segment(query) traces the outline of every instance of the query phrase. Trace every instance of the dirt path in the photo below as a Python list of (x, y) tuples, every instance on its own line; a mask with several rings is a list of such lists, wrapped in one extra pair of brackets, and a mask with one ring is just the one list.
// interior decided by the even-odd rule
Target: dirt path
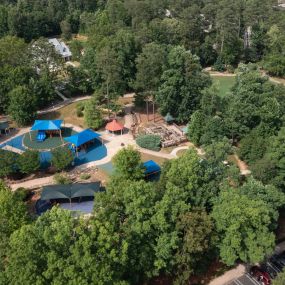
[(240, 160), (240, 159), (235, 153), (234, 158), (235, 160), (237, 165), (239, 168), (242, 175), (250, 175), (251, 173), (251, 172), (248, 167), (248, 166), (244, 161)]

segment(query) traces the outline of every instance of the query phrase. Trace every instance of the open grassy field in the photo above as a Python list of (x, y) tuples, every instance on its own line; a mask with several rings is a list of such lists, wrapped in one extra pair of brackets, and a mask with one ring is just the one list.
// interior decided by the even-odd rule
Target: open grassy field
[[(82, 117), (78, 117), (76, 113), (76, 105), (79, 103), (77, 102), (70, 104), (60, 109), (46, 114), (40, 115), (39, 114), (38, 119), (49, 120), (59, 119), (63, 119), (65, 123), (73, 124), (82, 128), (87, 128), (86, 123), (85, 125), (84, 118)], [(85, 101), (80, 101), (83, 102), (87, 102)]]
[(233, 76), (216, 76), (212, 75), (212, 79), (214, 83), (217, 82), (218, 82), (219, 86), (219, 94), (221, 97), (225, 97), (228, 92), (230, 92), (231, 89), (234, 85), (235, 81), (235, 77)]

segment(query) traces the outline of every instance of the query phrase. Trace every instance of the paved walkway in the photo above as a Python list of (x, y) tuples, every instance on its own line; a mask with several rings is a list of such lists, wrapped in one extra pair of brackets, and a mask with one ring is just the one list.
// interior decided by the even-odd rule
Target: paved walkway
[(63, 101), (67, 101), (69, 99), (65, 97), (59, 90), (55, 89), (55, 92)]
[(180, 146), (182, 147), (178, 147), (172, 150), (170, 154), (176, 157), (178, 157), (177, 154), (180, 150), (188, 150), (190, 146)]
[(14, 138), (21, 135), (25, 134), (25, 133), (29, 132), (30, 128), (29, 126), (28, 128), (24, 128), (20, 129), (16, 132), (14, 132), (10, 135), (8, 135), (6, 139), (2, 141), (1, 139), (0, 141), (0, 145), (4, 144), (8, 142)]
[(53, 106), (49, 107), (48, 108), (37, 112), (39, 114), (44, 114), (55, 111), (64, 107), (75, 102), (77, 102), (89, 99), (91, 98), (90, 94), (89, 96), (77, 97), (70, 99), (68, 99)]
[(237, 267), (233, 269), (228, 271), (221, 276), (216, 278), (209, 283), (209, 285), (224, 285), (231, 281), (240, 277), (244, 275), (246, 271), (246, 269), (244, 265), (238, 265)]
[(166, 153), (159, 152), (153, 151), (147, 149), (141, 148), (137, 146), (136, 148), (141, 152), (147, 154), (163, 158), (168, 159), (174, 159), (175, 157), (174, 155)]
[(21, 154), (25, 152), (17, 148), (15, 148), (9, 145), (5, 145), (2, 149), (10, 151), (16, 153)]
[(23, 182), (13, 184), (9, 184), (13, 192), (14, 191), (19, 188), (22, 187), (28, 189), (32, 189), (39, 188), (43, 186), (50, 185), (55, 183), (54, 180), (53, 176), (48, 176), (50, 177), (39, 178), (31, 180), (30, 180)]

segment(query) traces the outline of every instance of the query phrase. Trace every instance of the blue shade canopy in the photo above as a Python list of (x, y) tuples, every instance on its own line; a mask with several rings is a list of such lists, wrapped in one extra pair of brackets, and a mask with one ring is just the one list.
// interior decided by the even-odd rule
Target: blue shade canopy
[(66, 141), (70, 143), (76, 145), (74, 146), (78, 147), (86, 143), (95, 139), (98, 139), (101, 135), (89, 129), (87, 129), (79, 133), (69, 137), (63, 139)]
[(145, 175), (148, 175), (159, 172), (161, 171), (161, 167), (155, 162), (152, 160), (150, 160), (145, 162), (144, 161), (143, 165), (145, 169)]
[(188, 126), (186, 126), (182, 128), (182, 132), (185, 134), (188, 134)]
[(31, 129), (33, 131), (38, 131), (55, 130), (60, 130), (63, 120), (35, 120), (34, 124)]
[(174, 121), (174, 120), (173, 116), (169, 113), (167, 113), (167, 114), (164, 118), (164, 119), (166, 122), (170, 122)]

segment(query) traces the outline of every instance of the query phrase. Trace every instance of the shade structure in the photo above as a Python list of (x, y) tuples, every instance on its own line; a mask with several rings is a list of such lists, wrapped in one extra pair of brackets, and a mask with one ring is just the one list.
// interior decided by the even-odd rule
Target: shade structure
[(41, 200), (63, 199), (69, 199), (83, 197), (94, 197), (95, 193), (101, 191), (101, 183), (99, 182), (95, 182), (93, 183), (82, 183), (66, 185), (54, 185), (44, 186), (41, 195)]
[(185, 134), (188, 134), (188, 126), (186, 126), (182, 128), (182, 132)]
[(108, 123), (105, 128), (107, 130), (113, 132), (118, 131), (122, 131), (124, 128), (124, 126), (118, 122), (117, 121), (115, 118), (113, 121)]
[(9, 124), (8, 121), (1, 121), (0, 119), (0, 131), (3, 130), (5, 130), (9, 128)]
[(45, 131), (52, 130), (50, 131), (59, 130), (61, 129), (61, 125), (63, 121), (64, 120), (35, 120), (34, 124), (31, 129), (33, 131)]
[(143, 165), (145, 169), (145, 175), (149, 175), (157, 173), (161, 171), (161, 167), (155, 162), (152, 160), (150, 160), (145, 162), (144, 161)]
[(95, 139), (98, 139), (101, 135), (89, 129), (87, 129), (83, 131), (72, 136), (63, 139), (66, 141), (74, 145), (76, 146), (74, 147), (79, 147), (84, 144)]
[(175, 121), (174, 120), (173, 116), (169, 113), (167, 113), (167, 114), (164, 118), (164, 119), (167, 123), (171, 122)]

